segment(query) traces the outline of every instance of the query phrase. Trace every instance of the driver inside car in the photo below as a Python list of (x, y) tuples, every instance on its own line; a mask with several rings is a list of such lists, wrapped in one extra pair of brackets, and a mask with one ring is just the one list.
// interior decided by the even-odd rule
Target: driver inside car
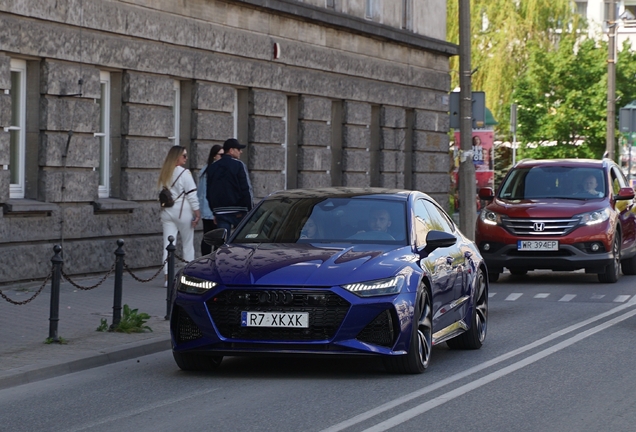
[(595, 176), (594, 175), (590, 175), (585, 178), (585, 179), (583, 183), (584, 190), (589, 194), (599, 197), (601, 197), (602, 193), (596, 190), (597, 186), (597, 180)]
[(368, 220), (368, 224), (370, 231), (381, 232), (387, 232), (389, 227), (391, 226), (391, 220), (390, 215), (388, 211), (384, 209), (373, 209)]

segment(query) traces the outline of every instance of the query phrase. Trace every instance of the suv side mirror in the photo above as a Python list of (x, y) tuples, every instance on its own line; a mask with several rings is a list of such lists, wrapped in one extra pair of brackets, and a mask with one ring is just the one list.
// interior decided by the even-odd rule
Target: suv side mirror
[(494, 193), (493, 189), (489, 187), (484, 187), (486, 188), (480, 188), (478, 194), (479, 198), (483, 200), (493, 201), (494, 197)]
[(203, 237), (205, 243), (211, 246), (215, 249), (224, 244), (227, 238), (227, 230), (224, 228), (218, 228), (211, 231), (206, 232)]
[(624, 187), (626, 188), (620, 188), (619, 192), (614, 197), (615, 200), (629, 200), (634, 198), (635, 194), (634, 189), (633, 189), (629, 187)]

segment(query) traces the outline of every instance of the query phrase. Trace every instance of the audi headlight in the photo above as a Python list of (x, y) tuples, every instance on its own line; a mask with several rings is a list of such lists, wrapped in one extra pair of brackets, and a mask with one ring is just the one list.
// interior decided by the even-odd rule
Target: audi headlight
[(181, 275), (178, 286), (178, 291), (194, 294), (202, 294), (215, 287), (217, 283), (185, 275)]
[(500, 215), (492, 211), (485, 209), (483, 209), (480, 213), (480, 218), (485, 224), (492, 225), (500, 225), (502, 224)]
[(355, 294), (362, 297), (378, 296), (383, 295), (395, 294), (400, 292), (404, 284), (405, 278), (402, 274), (391, 278), (356, 283), (344, 285), (342, 287)]
[(605, 209), (590, 212), (577, 215), (580, 221), (580, 224), (585, 225), (593, 225), (601, 223), (608, 220), (610, 216), (610, 212), (608, 208), (603, 208)]

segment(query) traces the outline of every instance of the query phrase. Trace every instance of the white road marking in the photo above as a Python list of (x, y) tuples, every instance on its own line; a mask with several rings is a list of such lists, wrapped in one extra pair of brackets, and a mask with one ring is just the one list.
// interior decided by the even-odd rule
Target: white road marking
[(490, 298), (494, 297), (497, 293), (491, 293), (493, 292), (489, 293), (488, 297)]
[(365, 430), (364, 432), (381, 432), (406, 422), (432, 409), (458, 397), (536, 362), (548, 356), (566, 348), (586, 338), (610, 327), (635, 315), (636, 315), (636, 309), (626, 313), (581, 333), (575, 335), (555, 345), (490, 374), (485, 376), (419, 405)]
[(201, 396), (219, 390), (219, 388), (214, 388), (187, 394), (183, 397), (179, 397), (153, 403), (141, 408), (126, 411), (111, 415), (90, 423), (69, 430), (73, 431), (80, 431), (94, 428), (105, 424), (112, 423), (120, 420), (164, 407), (181, 403), (189, 399)]
[(568, 302), (570, 301), (576, 297), (576, 295), (569, 294), (565, 294), (561, 299), (558, 300), (561, 302)]
[(523, 294), (521, 293), (512, 293), (506, 297), (505, 301), (515, 301), (520, 298)]
[(630, 297), (629, 295), (619, 295), (612, 301), (614, 302), (623, 303), (627, 301)]
[(604, 295), (595, 294), (590, 298), (593, 300), (599, 300), (606, 296)]
[(551, 294), (547, 293), (539, 293), (535, 295), (534, 298), (538, 298), (541, 299), (546, 298)]
[(530, 350), (540, 346), (574, 331), (619, 312), (632, 306), (636, 305), (636, 297), (633, 297), (631, 301), (623, 304), (603, 313), (551, 334), (536, 341), (466, 370), (460, 373), (439, 381), (429, 386), (423, 388), (400, 397), (327, 428), (321, 432), (338, 432), (360, 423), (426, 394), (437, 390), (481, 371)]

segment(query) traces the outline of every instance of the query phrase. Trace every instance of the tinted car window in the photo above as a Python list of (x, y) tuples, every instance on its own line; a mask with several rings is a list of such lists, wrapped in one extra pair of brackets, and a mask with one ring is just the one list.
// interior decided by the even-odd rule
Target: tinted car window
[(628, 183), (623, 174), (617, 167), (612, 167), (611, 172), (612, 185), (612, 189), (614, 194), (618, 194), (620, 188), (624, 187), (628, 187)]
[(441, 209), (431, 202), (426, 200), (423, 200), (425, 206), (429, 215), (431, 228), (432, 229), (449, 233), (454, 233), (454, 225), (447, 216)]
[(499, 198), (512, 200), (555, 198), (574, 199), (588, 199), (593, 197), (586, 193), (585, 183), (588, 178), (592, 177), (596, 183), (596, 189), (599, 193), (598, 197), (605, 195), (606, 187), (602, 168), (567, 167), (561, 166), (538, 166), (536, 167), (514, 169), (505, 180), (499, 193)]
[(415, 203), (413, 208), (414, 216), (414, 224), (416, 240), (416, 247), (423, 247), (426, 243), (426, 236), (428, 232), (432, 229), (431, 223), (431, 219), (426, 208), (424, 204), (424, 200), (418, 199)]
[(405, 203), (401, 201), (370, 199), (366, 197), (353, 197), (351, 198), (293, 198), (269, 199), (262, 202), (257, 209), (248, 216), (248, 220), (236, 233), (231, 241), (237, 243), (294, 243), (335, 242), (407, 244)]

